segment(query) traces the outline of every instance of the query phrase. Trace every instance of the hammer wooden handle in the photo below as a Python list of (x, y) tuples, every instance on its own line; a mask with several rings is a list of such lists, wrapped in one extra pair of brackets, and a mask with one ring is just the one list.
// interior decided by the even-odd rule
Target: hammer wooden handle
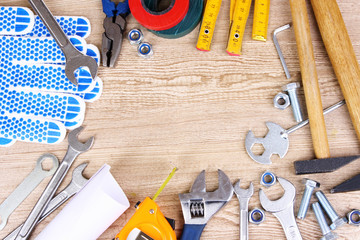
[(310, 28), (305, 0), (290, 0), (291, 11), (297, 46), (300, 64), (302, 80), (306, 103), (311, 133), (315, 154), (317, 158), (329, 158), (330, 154), (324, 118), (320, 92), (313, 50), (313, 47), (310, 32)]
[(336, 0), (311, 0), (311, 2), (323, 41), (342, 91), (347, 104), (352, 122), (358, 137), (360, 140), (360, 69), (344, 22)]

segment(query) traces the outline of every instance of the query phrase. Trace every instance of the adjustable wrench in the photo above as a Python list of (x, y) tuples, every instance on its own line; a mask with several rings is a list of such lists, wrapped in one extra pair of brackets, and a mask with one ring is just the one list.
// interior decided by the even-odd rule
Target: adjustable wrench
[(53, 16), (50, 11), (45, 4), (43, 0), (28, 0), (33, 9), (37, 13), (64, 54), (66, 59), (65, 73), (67, 78), (75, 85), (78, 85), (77, 79), (75, 78), (74, 71), (80, 67), (84, 66), (88, 68), (90, 72), (93, 79), (97, 76), (98, 66), (96, 62), (92, 57), (84, 55), (77, 50), (72, 44)]
[[(87, 166), (87, 163), (83, 163), (74, 169), (72, 176), (72, 179), (69, 185), (62, 191), (53, 198), (50, 202), (45, 211), (42, 215), (37, 223), (39, 223), (43, 220), (60, 206), (64, 203), (70, 198), (82, 189), (85, 184), (87, 183), (88, 179), (83, 176), (82, 173)], [(14, 240), (23, 225), (22, 223), (20, 226), (19, 226), (3, 239), (4, 240)]]
[(296, 190), (293, 184), (285, 179), (278, 177), (277, 179), (278, 181), (284, 189), (284, 195), (280, 199), (273, 201), (269, 200), (261, 188), (259, 191), (260, 203), (264, 209), (272, 214), (277, 217), (283, 228), (286, 236), (287, 240), (302, 240), (302, 238), (295, 219), (294, 212), (294, 203), (296, 194)]
[(78, 141), (77, 136), (83, 129), (81, 126), (71, 131), (68, 135), (68, 144), (69, 144), (67, 152), (63, 160), (47, 186), (25, 222), (15, 239), (18, 240), (25, 240), (29, 238), (31, 233), (39, 219), (45, 210), (68, 171), (71, 166), (73, 162), (79, 154), (85, 152), (90, 149), (94, 140), (93, 136), (84, 144)]
[[(35, 168), (33, 170), (17, 187), (0, 205), (0, 231), (6, 226), (8, 218), (11, 214), (27, 197), (46, 177), (51, 176), (55, 172), (59, 165), (59, 162), (55, 155), (49, 154), (43, 154), (37, 161)], [(41, 163), (47, 159), (51, 159), (53, 163), (51, 170), (44, 170)]]
[(240, 188), (240, 180), (237, 180), (239, 181), (235, 183), (233, 187), (236, 195), (239, 201), (240, 209), (240, 240), (246, 240), (249, 238), (248, 235), (248, 205), (249, 201), (253, 194), (254, 190), (252, 182), (251, 182), (249, 187), (248, 189), (244, 189)]
[(218, 171), (219, 187), (216, 191), (212, 192), (206, 192), (205, 173), (204, 169), (198, 176), (192, 186), (189, 193), (179, 194), (183, 214), (185, 221), (183, 232), (180, 240), (199, 240), (203, 230), (210, 219), (214, 215), (223, 207), (229, 202), (233, 195), (233, 188), (230, 180), (224, 172), (219, 169)]

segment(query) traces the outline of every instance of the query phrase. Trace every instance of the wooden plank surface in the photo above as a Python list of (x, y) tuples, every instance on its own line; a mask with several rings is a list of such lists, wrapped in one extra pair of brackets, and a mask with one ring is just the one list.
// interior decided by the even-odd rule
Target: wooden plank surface
[[(136, 48), (125, 41), (116, 68), (112, 69), (101, 67), (98, 72), (104, 83), (104, 91), (100, 100), (88, 105), (84, 125), (86, 129), (81, 135), (81, 140), (93, 135), (96, 139), (92, 149), (78, 158), (71, 170), (84, 161), (90, 162), (84, 173), (89, 177), (105, 163), (111, 165), (111, 172), (129, 198), (131, 206), (156, 192), (173, 167), (177, 166), (179, 170), (156, 201), (166, 216), (175, 219), (177, 236), (181, 235), (183, 221), (180, 203), (177, 195), (188, 191), (199, 172), (206, 168), (208, 190), (214, 190), (217, 186), (216, 169), (222, 169), (234, 182), (240, 177), (244, 188), (253, 180), (256, 190), (250, 202), (250, 208), (260, 207), (258, 195), (260, 174), (267, 169), (293, 182), (297, 189), (295, 212), (298, 208), (303, 190), (302, 177), (294, 175), (293, 161), (314, 158), (309, 127), (305, 127), (291, 134), (289, 151), (284, 159), (273, 157), (273, 164), (268, 166), (257, 164), (246, 154), (244, 142), (247, 131), (252, 128), (256, 136), (263, 136), (266, 132), (265, 121), (273, 121), (286, 128), (295, 124), (290, 108), (281, 111), (273, 107), (272, 100), (284, 84), (288, 83), (269, 34), (267, 43), (251, 40), (252, 12), (249, 18), (243, 44), (243, 55), (239, 57), (228, 56), (225, 51), (228, 31), (229, 13), (229, 1), (223, 0), (210, 52), (201, 52), (195, 49), (198, 28), (185, 37), (174, 40), (160, 39), (143, 28), (146, 40), (154, 45), (154, 56), (148, 60), (137, 57)], [(32, 169), (36, 160), (42, 153), (51, 152), (61, 160), (67, 150), (67, 141), (58, 145), (50, 146), (17, 142), (13, 147), (0, 149), (0, 202), (4, 200)], [(359, 145), (346, 106), (325, 117), (332, 157), (360, 154)], [(322, 98), (324, 108), (343, 98), (308, 2), (311, 30)], [(82, 15), (91, 19), (92, 33), (86, 41), (101, 48), (102, 24), (104, 16), (100, 0), (57, 1), (45, 0), (48, 6), (55, 15)], [(330, 188), (359, 173), (360, 161), (358, 160), (334, 173), (307, 176), (322, 183), (321, 189), (325, 192), (339, 214), (344, 215), (353, 208), (359, 208), (360, 197), (358, 192), (330, 195)], [(239, 239), (239, 206), (236, 197), (209, 222), (201, 239)], [(358, 59), (360, 55), (360, 3), (356, 0), (337, 0)], [(294, 34), (291, 30), (278, 35), (293, 81), (301, 81)], [(250, 239), (284, 239), (285, 235), (275, 216), (267, 214), (265, 223), (258, 225), (249, 224)], [(24, 220), (46, 185), (44, 181), (11, 216), (5, 229), (0, 232), (1, 238)], [(272, 0), (270, 12), (269, 33), (278, 27), (291, 21), (290, 9), (288, 0)], [(309, 211), (307, 219), (297, 222), (304, 239), (315, 239), (322, 236), (313, 212)], [(113, 238), (136, 210), (132, 207), (98, 238), (104, 240)], [(335, 231), (344, 239), (359, 239), (360, 228), (345, 226)], [(25, 0), (1, 1), (0, 5), (30, 6)], [(277, 186), (275, 191), (267, 192), (274, 199), (281, 196), (281, 187)], [(36, 228), (35, 237), (59, 210)], [(130, 15), (127, 30), (139, 26), (135, 19)], [(62, 186), (70, 181), (70, 174)]]

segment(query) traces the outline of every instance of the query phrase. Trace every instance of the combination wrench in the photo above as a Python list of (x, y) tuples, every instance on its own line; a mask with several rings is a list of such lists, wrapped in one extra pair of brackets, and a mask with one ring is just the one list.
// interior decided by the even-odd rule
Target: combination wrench
[(69, 144), (67, 152), (63, 160), (47, 186), (41, 196), (23, 225), (15, 239), (18, 240), (25, 240), (29, 238), (36, 224), (48, 205), (72, 164), (78, 155), (90, 149), (94, 141), (94, 137), (92, 137), (84, 144), (78, 141), (77, 135), (82, 131), (83, 127), (81, 126), (71, 131), (68, 135), (68, 144)]
[(34, 10), (39, 16), (50, 33), (64, 54), (66, 59), (65, 73), (67, 78), (75, 85), (78, 85), (74, 72), (76, 70), (80, 67), (88, 67), (89, 70), (93, 79), (97, 76), (98, 67), (97, 62), (91, 57), (83, 54), (76, 49), (72, 44), (53, 16), (50, 11), (45, 4), (43, 0), (28, 0), (30, 4)]
[[(6, 226), (8, 218), (11, 214), (27, 197), (46, 177), (51, 176), (55, 172), (59, 165), (59, 162), (55, 155), (49, 154), (43, 154), (37, 161), (35, 168), (33, 170), (17, 187), (0, 205), (0, 231)], [(52, 168), (49, 170), (43, 170), (42, 163), (49, 158), (52, 162)]]
[[(70, 198), (82, 189), (88, 181), (88, 179), (84, 177), (82, 173), (87, 166), (87, 163), (83, 163), (74, 169), (72, 176), (72, 179), (69, 185), (52, 199), (46, 209), (37, 223), (39, 223), (42, 221), (49, 215)], [(19, 226), (3, 239), (4, 240), (14, 240), (23, 225), (22, 223), (20, 226)]]

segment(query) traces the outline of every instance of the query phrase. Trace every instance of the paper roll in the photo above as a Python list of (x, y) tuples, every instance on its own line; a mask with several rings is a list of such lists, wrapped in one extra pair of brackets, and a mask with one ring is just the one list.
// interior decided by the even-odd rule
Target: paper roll
[(36, 238), (36, 240), (88, 240), (97, 239), (122, 213), (128, 209), (130, 205), (126, 196), (110, 172), (110, 166), (105, 164), (73, 198), (55, 218), (50, 223)]

